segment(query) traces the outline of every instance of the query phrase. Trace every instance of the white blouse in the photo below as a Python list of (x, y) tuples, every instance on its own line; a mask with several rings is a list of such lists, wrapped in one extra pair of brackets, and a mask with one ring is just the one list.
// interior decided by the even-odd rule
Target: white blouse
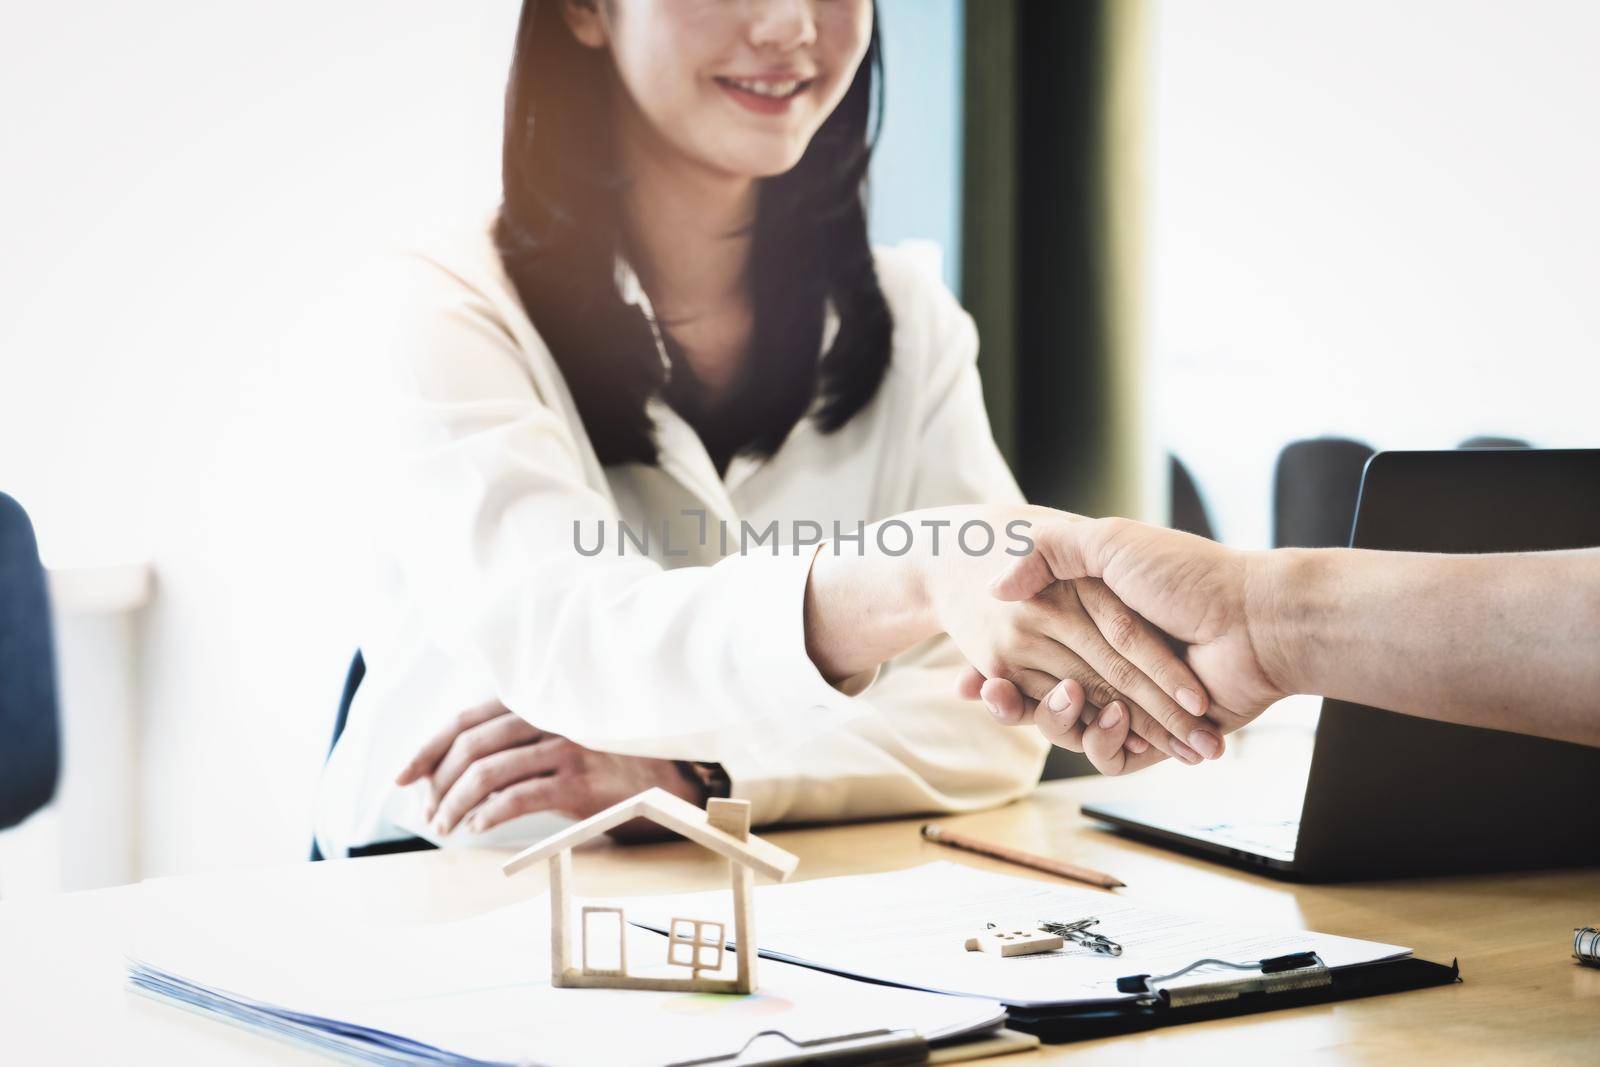
[[(994, 443), (981, 398), (974, 324), (945, 287), (903, 250), (876, 250), (876, 269), (895, 322), (890, 367), (875, 398), (843, 428), (829, 435), (804, 418), (768, 460), (737, 455), (721, 478), (695, 432), (663, 400), (650, 401), (661, 462), (600, 466), (562, 375), (519, 300), (485, 228), (448, 247), (392, 264), (372, 381), (374, 433), (368, 492), (381, 573), (361, 643), (368, 669), (319, 788), (316, 829), (324, 853), (414, 833), (436, 843), (519, 844), (542, 836), (565, 821), (551, 815), (528, 815), (476, 837), (458, 829), (445, 843), (425, 825), (423, 786), (396, 789), (393, 776), (455, 713), (494, 697), (536, 726), (597, 750), (721, 763), (758, 824), (978, 809), (1015, 799), (1036, 784), (1047, 747), (1035, 731), (1003, 728), (953, 692), (962, 659), (946, 637), (929, 641), (891, 661), (875, 676), (832, 686), (804, 650), (803, 601), (817, 524), (825, 538), (912, 509), (962, 503), (1019, 503), (1022, 496)], [(630, 271), (618, 265), (621, 295), (651, 315), (647, 298)], [(777, 538), (753, 542), (776, 521)]]

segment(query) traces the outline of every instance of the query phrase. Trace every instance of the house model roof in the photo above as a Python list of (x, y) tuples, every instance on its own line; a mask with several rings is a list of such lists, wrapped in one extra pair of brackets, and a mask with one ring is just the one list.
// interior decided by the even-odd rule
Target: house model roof
[(503, 874), (513, 875), (540, 861), (580, 844), (634, 818), (643, 817), (733, 861), (749, 867), (758, 873), (779, 881), (786, 879), (799, 863), (796, 856), (754, 835), (741, 839), (711, 825), (706, 811), (660, 788), (651, 788), (569, 827), (516, 855), (502, 866)]

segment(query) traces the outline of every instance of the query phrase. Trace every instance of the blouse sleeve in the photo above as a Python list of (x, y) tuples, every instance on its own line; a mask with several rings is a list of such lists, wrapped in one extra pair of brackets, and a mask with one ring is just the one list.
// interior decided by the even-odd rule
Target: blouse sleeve
[(436, 644), (491, 684), (504, 703), (540, 727), (596, 749), (716, 760), (716, 739), (758, 718), (780, 718), (791, 740), (816, 735), (834, 718), (861, 710), (822, 677), (805, 652), (803, 600), (813, 549), (727, 558), (711, 566), (668, 569), (641, 555), (581, 554), (576, 533), (619, 519), (611, 500), (585, 480), (581, 447), (561, 415), (540, 394), (523, 354), (486, 297), (431, 261), (416, 259), (399, 266), (403, 281), (378, 387), (381, 418), (394, 437), (378, 447), (382, 530), (412, 604), (424, 613)]
[[(752, 732), (724, 740), (721, 760), (731, 779), (734, 796), (750, 799), (757, 821), (812, 821), (975, 810), (1018, 799), (1037, 786), (1049, 746), (1036, 730), (999, 727), (980, 703), (958, 699), (955, 684), (965, 661), (948, 637), (939, 636), (892, 660), (855, 703), (866, 708), (831, 732), (790, 745), (769, 744)], [(973, 321), (940, 281), (916, 276), (917, 266), (891, 260), (879, 269), (899, 271), (898, 290), (917, 294), (896, 310), (897, 354), (907, 361), (893, 372), (917, 376), (920, 404), (913, 470), (903, 486), (898, 511), (959, 504), (1019, 504), (1025, 501), (992, 436), (977, 370), (978, 338)]]

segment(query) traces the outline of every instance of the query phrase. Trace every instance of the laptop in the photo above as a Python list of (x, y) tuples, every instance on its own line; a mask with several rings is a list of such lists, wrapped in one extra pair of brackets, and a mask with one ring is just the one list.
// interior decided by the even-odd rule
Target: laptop
[[(1083, 813), (1129, 835), (1285, 878), (1310, 881), (1332, 881), (1598, 864), (1600, 853), (1600, 748), (1429, 720), (1329, 699), (1323, 701), (1303, 797), (1298, 806), (1276, 816), (1259, 814), (1294, 797), (1264, 797), (1247, 812), (1236, 808), (1170, 810), (1134, 802), (1083, 805)], [(1360, 548), (1462, 553), (1545, 550), (1600, 546), (1600, 450), (1512, 450), (1378, 453), (1365, 467), (1350, 544)]]

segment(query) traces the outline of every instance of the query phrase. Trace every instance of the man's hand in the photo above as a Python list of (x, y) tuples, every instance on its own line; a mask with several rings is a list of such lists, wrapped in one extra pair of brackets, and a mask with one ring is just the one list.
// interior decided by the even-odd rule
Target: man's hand
[[(922, 581), (934, 619), (981, 674), (971, 686), (964, 679), (959, 691), (968, 698), (982, 696), (1001, 721), (1022, 722), (1065, 679), (1078, 695), (1077, 712), (1093, 707), (1097, 714), (1114, 703), (1129, 720), (1127, 755), (1153, 759), (1167, 753), (1192, 764), (1222, 754), (1221, 734), (1202, 718), (1209, 702), (1202, 683), (1157, 630), (1128, 608), (1101, 581), (1048, 582), (1012, 603), (999, 603), (987, 587), (1003, 556), (995, 551), (978, 555), (951, 551), (925, 562)], [(1037, 526), (1083, 521), (1050, 509), (1030, 508), (1023, 513)]]
[(996, 613), (977, 603), (947, 612), (949, 632), (959, 648), (987, 650), (981, 675), (993, 683), (973, 693), (961, 686), (961, 695), (982, 697), (1001, 721), (1024, 721), (1064, 681), (1073, 685), (1079, 711), (1120, 705), (1129, 717), (1130, 754), (1144, 753), (1150, 746), (1192, 764), (1222, 754), (1221, 738), (1200, 717), (1207, 703), (1202, 685), (1156, 630), (1125, 606), (1100, 581), (1088, 579), (1076, 582), (1056, 582)]
[[(1239, 728), (1286, 693), (1266, 665), (1249, 626), (1254, 604), (1271, 595), (1251, 554), (1234, 551), (1202, 538), (1120, 519), (1064, 520), (1038, 522), (1030, 532), (1037, 549), (995, 580), (992, 590), (1001, 601), (1026, 601), (1059, 582), (1098, 578), (1130, 609), (1184, 645), (1184, 659), (1213, 697), (1206, 718), (1224, 733)], [(1155, 753), (1132, 754), (1114, 738), (1127, 735), (1127, 714), (1087, 708), (1081, 686), (1064, 677), (1033, 714), (1034, 722), (1055, 743), (1084, 750), (1104, 773), (1127, 773), (1159, 758)], [(982, 683), (991, 705), (1016, 700), (995, 678)], [(970, 674), (962, 683), (969, 691), (974, 685)]]
[[(430, 797), (426, 814), (433, 832), (444, 836), (459, 826), (478, 834), (518, 816), (549, 810), (579, 819), (589, 816), (654, 785), (699, 805), (704, 803), (701, 786), (687, 778), (673, 761), (619, 755), (586, 749), (560, 736), (542, 732), (495, 700), (460, 713), (413, 757), (395, 779), (399, 787), (426, 780)], [(629, 823), (612, 830), (612, 836), (625, 839), (649, 836), (648, 826)]]

